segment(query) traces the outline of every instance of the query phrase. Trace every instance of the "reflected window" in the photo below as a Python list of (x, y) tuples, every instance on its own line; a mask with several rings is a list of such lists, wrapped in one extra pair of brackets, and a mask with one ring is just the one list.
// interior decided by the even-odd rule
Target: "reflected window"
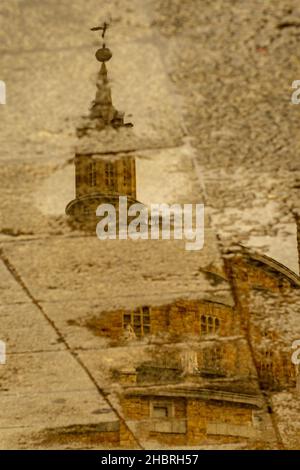
[(151, 418), (158, 419), (170, 419), (173, 417), (174, 413), (174, 408), (172, 402), (162, 402), (158, 401), (160, 402), (151, 402), (150, 405), (150, 412)]
[(89, 186), (92, 187), (96, 186), (97, 182), (96, 164), (94, 161), (89, 164)]
[(203, 368), (205, 369), (220, 370), (221, 368), (222, 352), (222, 348), (218, 346), (214, 347), (208, 347), (203, 350)]
[(114, 166), (112, 162), (110, 162), (105, 164), (105, 184), (108, 189), (113, 189), (115, 186), (115, 173)]
[(219, 318), (210, 315), (206, 315), (202, 314), (200, 320), (200, 333), (201, 335), (214, 334), (219, 332), (220, 328), (220, 322)]
[(143, 306), (136, 310), (131, 313), (125, 313), (123, 316), (123, 329), (125, 330), (129, 324), (131, 326), (134, 332), (137, 337), (142, 337), (150, 333), (150, 308), (147, 306)]

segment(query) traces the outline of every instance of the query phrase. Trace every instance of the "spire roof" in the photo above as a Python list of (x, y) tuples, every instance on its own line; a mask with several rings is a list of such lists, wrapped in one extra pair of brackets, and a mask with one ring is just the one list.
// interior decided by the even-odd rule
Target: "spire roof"
[[(89, 114), (82, 126), (77, 129), (78, 136), (81, 137), (89, 133), (89, 130), (94, 129), (100, 131), (106, 127), (111, 127), (115, 128), (124, 127), (132, 127), (132, 123), (124, 123), (124, 113), (119, 111), (113, 106), (110, 86), (106, 66), (106, 62), (110, 60), (112, 56), (112, 53), (110, 49), (106, 47), (105, 43), (103, 42), (102, 47), (97, 50), (95, 55), (97, 60), (102, 64), (98, 73), (96, 85), (97, 89), (95, 98), (91, 105)], [(103, 40), (107, 29), (109, 25), (105, 22), (102, 26), (91, 28), (92, 31), (102, 31), (102, 38)]]

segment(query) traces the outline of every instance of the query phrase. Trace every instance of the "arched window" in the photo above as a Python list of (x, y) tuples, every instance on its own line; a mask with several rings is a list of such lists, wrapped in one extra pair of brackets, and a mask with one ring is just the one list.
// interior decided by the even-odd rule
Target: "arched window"
[(105, 184), (108, 189), (114, 189), (115, 185), (115, 173), (114, 166), (112, 162), (110, 162), (105, 164)]
[(205, 315), (201, 315), (201, 334), (206, 334), (206, 317)]
[(210, 334), (214, 332), (214, 321), (213, 317), (209, 316), (208, 319), (208, 333)]
[(204, 315), (203, 313), (200, 318), (200, 333), (201, 335), (214, 334), (219, 332), (220, 328), (220, 321), (217, 317), (209, 315)]
[(97, 183), (96, 163), (95, 161), (94, 161), (89, 164), (89, 186), (91, 187), (95, 187)]

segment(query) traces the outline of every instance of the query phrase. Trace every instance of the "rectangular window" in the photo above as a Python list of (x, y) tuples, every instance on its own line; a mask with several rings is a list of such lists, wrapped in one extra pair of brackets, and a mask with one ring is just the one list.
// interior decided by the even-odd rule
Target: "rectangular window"
[(186, 410), (183, 418), (175, 417), (175, 403), (172, 401), (164, 402), (166, 401), (157, 401), (155, 402), (150, 402), (150, 416), (151, 420), (148, 424), (148, 428), (150, 432), (160, 433), (175, 434), (186, 434), (187, 430), (187, 425)]
[(157, 405), (153, 406), (153, 418), (168, 418), (169, 416), (169, 410), (167, 406), (164, 406)]
[(273, 352), (269, 350), (266, 350), (261, 352), (259, 361), (258, 366), (259, 375), (262, 387), (262, 388), (267, 389), (270, 387), (273, 387), (276, 383), (276, 378), (274, 374)]
[(157, 401), (159, 402), (150, 402), (150, 417), (154, 419), (170, 419), (174, 417), (174, 407), (172, 402), (164, 402)]
[(219, 370), (221, 369), (221, 367), (222, 351), (220, 347), (208, 347), (203, 350), (203, 365), (204, 369)]
[(123, 327), (125, 330), (128, 325), (131, 325), (132, 328), (137, 337), (142, 337), (150, 333), (150, 328), (151, 324), (150, 319), (150, 309), (148, 306), (144, 306), (140, 308), (131, 313), (127, 313), (123, 315)]
[(273, 370), (273, 352), (269, 350), (265, 350), (261, 355), (261, 359), (259, 364), (260, 372), (262, 372), (262, 373), (266, 372), (271, 374)]
[(220, 329), (220, 321), (217, 317), (209, 315), (206, 315), (202, 314), (200, 320), (200, 333), (201, 335), (214, 334), (218, 333)]
[(126, 325), (131, 324), (131, 314), (125, 314), (123, 318), (124, 326), (128, 326)]
[(126, 186), (130, 187), (131, 183), (131, 162), (126, 159), (126, 160), (123, 161), (123, 186), (126, 187)]

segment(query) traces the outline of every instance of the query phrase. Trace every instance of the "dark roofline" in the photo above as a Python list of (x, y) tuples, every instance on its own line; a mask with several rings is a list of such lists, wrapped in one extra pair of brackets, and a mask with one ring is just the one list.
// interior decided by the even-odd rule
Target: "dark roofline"
[(248, 406), (260, 408), (263, 403), (260, 393), (246, 394), (233, 391), (231, 392), (219, 390), (207, 389), (195, 386), (177, 386), (154, 386), (150, 387), (140, 386), (129, 386), (124, 391), (125, 396), (165, 397), (172, 398), (180, 397), (191, 398), (197, 398), (206, 401), (221, 401), (245, 405)]
[(256, 261), (265, 265), (269, 267), (270, 269), (279, 273), (291, 281), (295, 286), (300, 288), (300, 276), (295, 273), (287, 267), (274, 259), (266, 255), (258, 253), (259, 252), (254, 252), (243, 246), (242, 247), (243, 251), (246, 256), (251, 260)]

